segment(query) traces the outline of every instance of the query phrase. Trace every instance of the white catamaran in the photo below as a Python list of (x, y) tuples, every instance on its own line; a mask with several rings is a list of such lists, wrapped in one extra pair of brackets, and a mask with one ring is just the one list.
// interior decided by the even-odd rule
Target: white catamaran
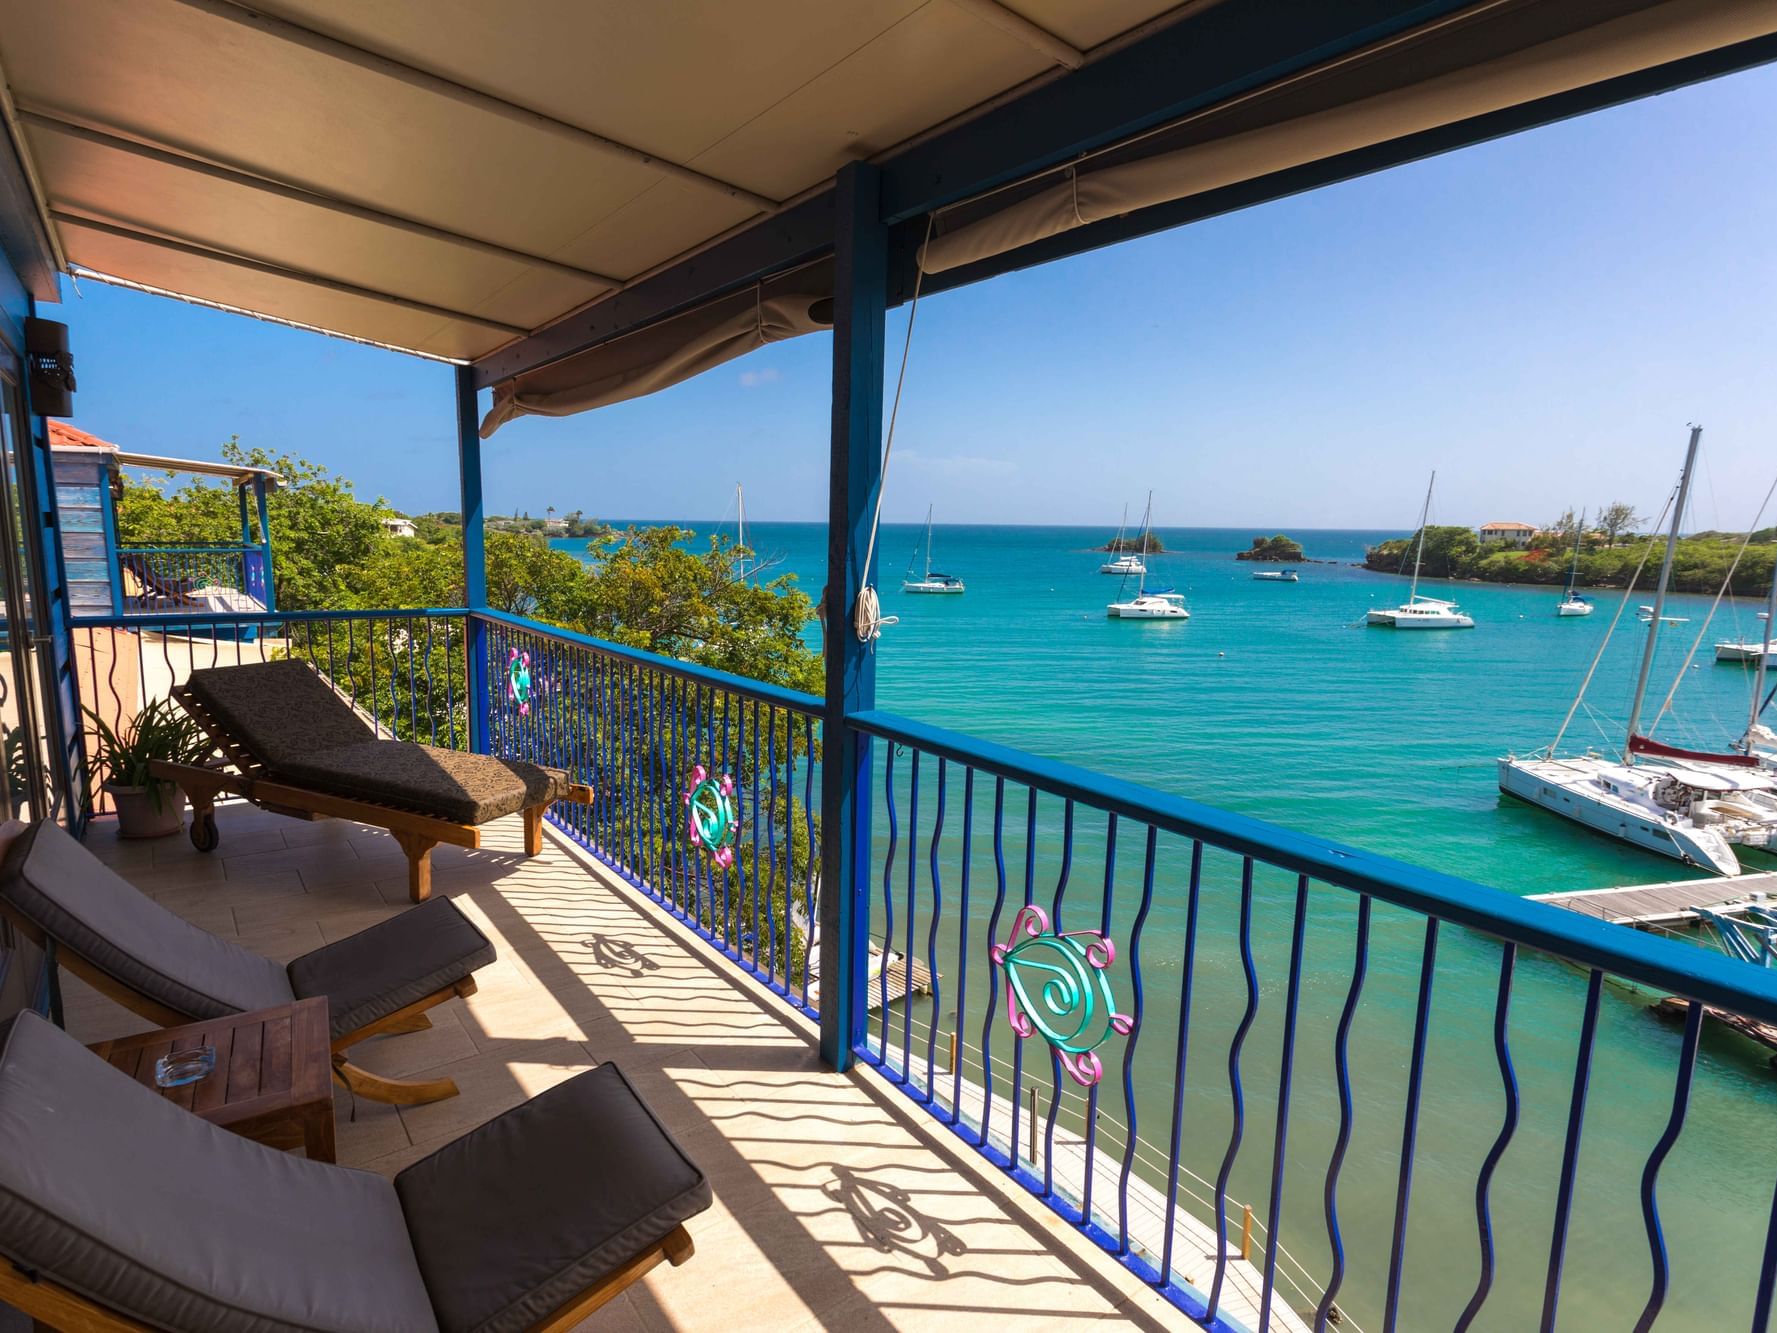
[[(1577, 697), (1553, 745), (1544, 753), (1520, 759), (1512, 754), (1498, 761), (1499, 790), (1623, 841), (1729, 877), (1742, 872), (1734, 845), (1769, 847), (1777, 830), (1777, 808), (1771, 775), (1759, 772), (1759, 759), (1751, 754), (1718, 755), (1667, 746), (1639, 733), (1639, 725), (1661, 625), (1672, 621), (1663, 614), (1682, 517), (1693, 473), (1702, 428), (1693, 426), (1677, 490), (1655, 600), (1641, 620), (1648, 627), (1621, 759), (1590, 751), (1578, 757), (1559, 757), (1560, 738), (1581, 702)], [(1750, 729), (1744, 745), (1750, 750), (1753, 737)], [(1755, 690), (1754, 719), (1759, 705)]]
[(1472, 628), (1475, 624), (1473, 618), (1459, 611), (1456, 602), (1419, 595), (1417, 591), (1424, 549), (1426, 527), (1435, 479), (1435, 470), (1431, 475), (1419, 524), (1413, 574), (1408, 601), (1395, 608), (1371, 608), (1366, 615), (1366, 625), (1401, 629), (1439, 629)]
[(933, 508), (929, 505), (924, 541), (925, 563), (923, 577), (914, 578), (913, 570), (919, 554), (917, 547), (911, 556), (907, 572), (901, 586), (903, 593), (928, 594), (962, 594), (965, 590), (965, 584), (960, 578), (944, 573), (932, 571), (932, 524)]
[(1099, 573), (1123, 576), (1131, 574), (1142, 575), (1147, 571), (1141, 554), (1125, 550), (1124, 539), (1127, 529), (1128, 508), (1126, 504), (1117, 535), (1109, 549), (1113, 558), (1100, 564)]
[(1557, 605), (1556, 612), (1557, 617), (1582, 617), (1590, 615), (1594, 609), (1593, 602), (1576, 592), (1575, 583), (1585, 525), (1585, 514), (1582, 510), (1575, 532), (1574, 546), (1568, 574), (1561, 602)]
[[(1183, 596), (1169, 588), (1152, 590), (1145, 589), (1145, 565), (1139, 567), (1137, 595), (1131, 600), (1118, 600), (1107, 605), (1107, 617), (1114, 618), (1144, 620), (1181, 620), (1189, 618), (1190, 613), (1184, 604)], [(1150, 490), (1143, 519), (1141, 549), (1145, 552), (1148, 548), (1152, 506), (1152, 492)]]

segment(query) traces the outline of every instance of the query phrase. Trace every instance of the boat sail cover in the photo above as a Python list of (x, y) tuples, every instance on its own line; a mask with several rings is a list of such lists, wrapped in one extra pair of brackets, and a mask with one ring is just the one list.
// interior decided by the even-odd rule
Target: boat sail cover
[(1630, 737), (1628, 743), (1630, 753), (1662, 758), (1756, 768), (1761, 764), (1755, 756), (1737, 753), (1720, 753), (1688, 749), (1668, 745), (1638, 734)]

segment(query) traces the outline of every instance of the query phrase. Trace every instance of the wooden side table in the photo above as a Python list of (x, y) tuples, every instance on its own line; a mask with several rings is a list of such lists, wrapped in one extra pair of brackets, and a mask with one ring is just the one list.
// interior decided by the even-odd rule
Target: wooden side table
[[(333, 1162), (336, 1157), (329, 1014), (326, 998), (310, 998), (287, 1005), (100, 1042), (89, 1048), (141, 1083), (209, 1121), (257, 1141), (286, 1150), (302, 1145), (310, 1159)], [(214, 1072), (196, 1083), (164, 1089), (154, 1083), (155, 1062), (172, 1050), (212, 1044), (218, 1053)]]

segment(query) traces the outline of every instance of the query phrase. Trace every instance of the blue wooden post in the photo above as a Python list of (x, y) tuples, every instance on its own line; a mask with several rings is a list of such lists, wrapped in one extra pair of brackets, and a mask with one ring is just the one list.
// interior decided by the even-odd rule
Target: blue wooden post
[(847, 1069), (863, 1033), (868, 950), (868, 890), (871, 849), (870, 741), (845, 727), (846, 715), (874, 707), (874, 647), (860, 643), (851, 626), (859, 590), (872, 580), (874, 571), (863, 568), (881, 476), (887, 244), (887, 229), (880, 220), (878, 169), (856, 162), (839, 171), (835, 190), (836, 256), (827, 586), (825, 592), (825, 696), (822, 778), (822, 892), (820, 904), (821, 1056), (833, 1069)]
[(264, 592), (263, 603), (268, 611), (276, 609), (275, 582), (266, 483), (263, 475), (255, 475), (254, 487), (263, 564)]
[[(472, 613), (488, 607), (478, 403), (470, 366), (458, 366), (455, 377), (459, 470), (461, 532), (464, 558), (465, 604)], [(487, 622), (472, 614), (468, 618), (468, 738), (471, 751), (488, 753), (489, 691), (487, 673)]]

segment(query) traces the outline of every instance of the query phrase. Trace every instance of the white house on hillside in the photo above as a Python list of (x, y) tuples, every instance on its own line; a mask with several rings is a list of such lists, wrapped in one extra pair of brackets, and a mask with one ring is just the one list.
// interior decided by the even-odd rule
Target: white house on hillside
[(415, 525), (410, 519), (398, 516), (382, 518), (381, 522), (386, 534), (395, 537), (411, 538), (417, 536), (417, 530)]
[(1529, 541), (1538, 530), (1534, 525), (1508, 521), (1496, 521), (1483, 524), (1478, 530), (1478, 539), (1484, 544), (1511, 545), (1522, 545)]

